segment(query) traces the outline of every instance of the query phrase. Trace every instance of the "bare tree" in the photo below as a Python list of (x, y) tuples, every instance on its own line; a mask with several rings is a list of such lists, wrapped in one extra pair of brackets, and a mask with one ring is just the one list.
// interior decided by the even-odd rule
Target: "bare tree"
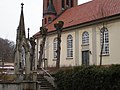
[(100, 67), (102, 64), (102, 57), (104, 46), (104, 35), (106, 27), (105, 27), (103, 23), (103, 28), (102, 26), (100, 33), (101, 31), (102, 36), (101, 41), (101, 46), (100, 59)]
[(32, 37), (29, 39), (31, 46), (30, 53), (30, 57), (31, 65), (30, 69), (33, 70), (35, 69), (35, 46), (36, 44), (35, 39), (36, 38)]
[(14, 49), (15, 45), (14, 42), (7, 39), (4, 39), (0, 38), (0, 59), (3, 60), (5, 61), (3, 62), (13, 62), (14, 58)]
[(56, 67), (57, 69), (60, 68), (60, 58), (61, 44), (61, 38), (62, 28), (64, 24), (64, 22), (63, 21), (59, 21), (55, 24), (54, 25), (55, 29), (56, 27), (57, 33), (57, 52), (56, 50), (57, 54)]
[(45, 27), (40, 27), (40, 33), (42, 36), (42, 40), (40, 45), (39, 58), (39, 69), (41, 67), (42, 61), (43, 57), (42, 59), (43, 53), (43, 52), (45, 44), (47, 33), (48, 29)]

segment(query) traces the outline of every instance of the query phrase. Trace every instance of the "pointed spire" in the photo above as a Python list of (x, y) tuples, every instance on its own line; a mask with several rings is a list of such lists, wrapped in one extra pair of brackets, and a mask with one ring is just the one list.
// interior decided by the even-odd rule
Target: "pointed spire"
[(47, 12), (50, 13), (56, 14), (56, 12), (55, 8), (53, 4), (53, 0), (49, 0), (49, 4), (48, 7)]
[(25, 4), (21, 3), (21, 7), (23, 10), (23, 5)]
[(25, 36), (25, 27), (24, 20), (23, 7), (23, 5), (25, 4), (21, 3), (21, 12), (19, 25), (18, 27), (19, 31), (19, 36), (21, 37)]

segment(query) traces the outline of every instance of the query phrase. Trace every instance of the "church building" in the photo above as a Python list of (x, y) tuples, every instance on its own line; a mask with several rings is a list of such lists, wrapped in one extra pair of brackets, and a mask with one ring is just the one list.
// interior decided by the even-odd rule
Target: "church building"
[[(92, 0), (88, 2), (78, 5), (78, 0), (43, 0), (43, 16), (42, 25), (46, 27), (48, 30), (48, 32), (45, 46), (44, 51), (43, 57), (48, 59), (42, 64), (48, 67), (55, 67), (56, 65), (56, 59), (57, 39), (57, 33), (54, 24), (58, 22), (59, 21), (63, 21), (64, 25), (62, 30), (61, 43), (61, 49), (60, 66), (63, 67), (73, 66), (90, 65), (100, 65), (100, 59), (102, 56), (102, 65), (120, 64), (120, 52), (119, 48), (120, 44), (120, 16), (120, 0)], [(36, 49), (36, 68), (39, 61), (39, 55), (40, 45), (42, 38), (40, 32), (39, 32), (34, 35), (36, 39), (36, 44), (37, 42)]]

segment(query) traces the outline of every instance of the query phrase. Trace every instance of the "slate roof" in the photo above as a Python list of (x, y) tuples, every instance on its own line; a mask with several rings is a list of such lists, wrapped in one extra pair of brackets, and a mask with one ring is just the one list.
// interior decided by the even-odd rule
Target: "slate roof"
[[(62, 21), (60, 20), (64, 21), (64, 28), (80, 24), (87, 22), (93, 21), (101, 18), (110, 16), (115, 15), (120, 13), (120, 0), (93, 0), (91, 1), (90, 1), (86, 3), (76, 6), (72, 8), (68, 9), (64, 12), (51, 23), (46, 26), (48, 28), (48, 32), (54, 31), (55, 30), (54, 25), (57, 21)], [(36, 33), (36, 35), (39, 35), (39, 33)]]

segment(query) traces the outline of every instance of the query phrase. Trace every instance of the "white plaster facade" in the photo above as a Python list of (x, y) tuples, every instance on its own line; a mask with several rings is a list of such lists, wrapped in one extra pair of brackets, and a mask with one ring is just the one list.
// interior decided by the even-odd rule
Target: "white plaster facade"
[[(98, 23), (92, 24), (81, 26), (82, 25), (75, 26), (68, 28), (64, 28), (62, 33), (61, 42), (61, 56), (60, 65), (61, 67), (66, 66), (78, 66), (82, 65), (82, 51), (90, 50), (89, 51), (89, 65), (99, 65), (100, 63), (100, 53), (101, 49), (100, 40), (100, 28), (102, 27), (102, 23), (101, 21)], [(103, 55), (102, 65), (119, 64), (120, 64), (120, 52), (119, 48), (120, 44), (119, 39), (120, 41), (120, 19), (118, 18), (113, 20), (107, 21), (105, 26), (107, 27), (109, 36), (109, 55)], [(54, 60), (53, 42), (54, 40), (57, 36), (57, 34), (52, 32), (53, 33), (49, 32), (47, 38), (45, 48), (45, 58), (47, 58), (47, 66), (50, 67), (55, 67), (56, 63), (55, 58)], [(71, 58), (67, 58), (67, 37), (68, 35), (72, 35), (73, 39), (73, 57)], [(84, 31), (87, 31), (89, 34), (89, 44), (87, 45), (82, 45), (82, 35)], [(36, 43), (37, 41), (36, 52), (37, 57), (39, 57), (39, 55), (38, 51), (40, 50), (39, 47), (41, 39), (42, 38), (37, 38)], [(38, 58), (36, 58), (36, 63), (37, 65)]]

